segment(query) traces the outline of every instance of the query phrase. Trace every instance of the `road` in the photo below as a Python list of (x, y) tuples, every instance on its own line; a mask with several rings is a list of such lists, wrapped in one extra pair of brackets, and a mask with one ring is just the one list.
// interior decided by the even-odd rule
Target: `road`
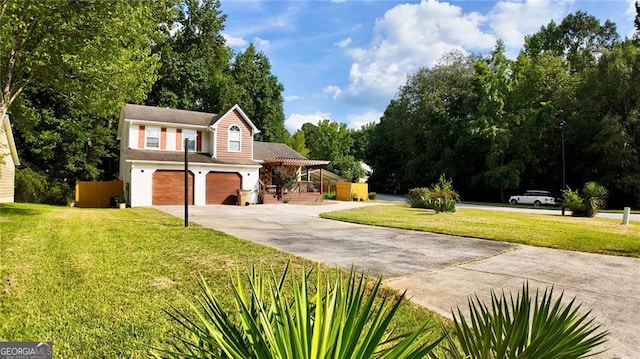
[[(456, 206), (460, 208), (472, 208), (499, 211), (512, 212), (531, 213), (557, 215), (560, 216), (562, 210), (554, 208), (542, 208), (538, 209), (530, 208), (510, 207), (485, 205), (474, 204), (460, 203)], [(396, 195), (378, 194), (376, 199), (395, 202), (405, 202), (405, 197)], [(596, 217), (601, 218), (606, 218), (622, 220), (622, 213), (601, 213), (596, 214)], [(640, 214), (630, 214), (629, 220), (632, 221), (640, 222)], [(571, 211), (566, 211), (567, 216), (571, 214)]]

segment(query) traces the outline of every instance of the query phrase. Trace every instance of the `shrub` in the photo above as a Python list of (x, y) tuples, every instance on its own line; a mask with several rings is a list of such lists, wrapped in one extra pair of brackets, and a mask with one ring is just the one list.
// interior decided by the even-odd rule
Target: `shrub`
[(431, 192), (428, 188), (424, 187), (417, 188), (410, 189), (407, 195), (407, 201), (412, 208), (427, 208), (427, 201), (429, 200)]
[(582, 196), (576, 191), (574, 191), (569, 188), (563, 191), (563, 205), (571, 210), (573, 216), (592, 217), (602, 208), (606, 205), (606, 198), (608, 194), (606, 188), (594, 182), (587, 182), (582, 189)]
[(410, 190), (407, 196), (407, 200), (411, 207), (416, 208), (434, 209), (436, 213), (447, 212), (455, 212), (456, 208), (456, 203), (460, 198), (459, 194), (453, 189), (451, 180), (447, 180), (445, 176), (441, 175), (438, 182), (430, 188), (415, 188)]
[(334, 191), (330, 192), (325, 192), (322, 194), (322, 198), (324, 199), (335, 200), (336, 198), (336, 192), (332, 192)]
[(43, 203), (46, 196), (48, 184), (46, 176), (35, 171), (29, 168), (25, 168), (21, 169), (16, 169), (15, 174), (15, 202), (38, 203)]
[(72, 190), (66, 182), (54, 182), (47, 179), (46, 175), (37, 172), (30, 168), (23, 168), (21, 169), (16, 169), (15, 178), (16, 185), (15, 192), (15, 198), (16, 202), (36, 203), (58, 205), (66, 205), (72, 200), (73, 196)]
[(449, 212), (456, 212), (456, 201), (452, 199), (442, 198), (429, 198), (426, 203), (426, 208), (435, 210), (436, 213)]
[(375, 192), (369, 192), (368, 195), (369, 200), (375, 200), (377, 196), (377, 193)]
[(605, 187), (594, 182), (587, 182), (584, 186), (582, 192), (586, 212), (586, 216), (591, 217), (595, 216), (599, 209), (605, 208), (606, 202), (606, 197), (609, 195)]
[(273, 172), (272, 179), (273, 183), (279, 188), (283, 190), (290, 190), (296, 186), (297, 182), (297, 174), (294, 172), (289, 172), (285, 170), (276, 170)]
[[(200, 284), (202, 292), (198, 305), (191, 304), (192, 314), (183, 313), (174, 308), (168, 314), (185, 329), (184, 336), (175, 337), (169, 344), (170, 349), (161, 350), (168, 358), (209, 358), (213, 357), (236, 358), (301, 358), (423, 358), (435, 348), (443, 338), (430, 343), (427, 338), (426, 324), (414, 332), (400, 335), (388, 330), (391, 320), (404, 300), (404, 294), (397, 297), (390, 296), (378, 301), (381, 277), (372, 286), (366, 275), (356, 276), (352, 268), (345, 281), (341, 270), (333, 283), (317, 274), (314, 293), (308, 282), (310, 274), (302, 270), (299, 275), (291, 274), (288, 265), (280, 277), (266, 275), (253, 269), (247, 281), (238, 272), (232, 282), (231, 289), (234, 295), (236, 313), (227, 313), (202, 277)], [(285, 290), (285, 283), (291, 287)]]
[[(608, 332), (600, 330), (600, 325), (594, 324), (594, 319), (589, 318), (589, 311), (585, 314), (579, 313), (580, 305), (575, 305), (575, 297), (566, 306), (562, 305), (563, 294), (553, 301), (553, 288), (541, 294), (536, 289), (535, 298), (530, 297), (528, 285), (526, 282), (515, 299), (512, 294), (508, 300), (503, 291), (501, 297), (492, 291), (490, 308), (476, 297), (469, 300), (470, 322), (468, 322), (458, 307), (457, 314), (453, 311), (454, 331), (460, 344), (459, 348), (453, 341), (449, 341), (449, 348), (457, 358), (525, 358), (529, 359), (546, 358), (581, 358), (597, 354), (589, 352), (605, 342)], [(460, 348), (465, 355), (459, 355)]]
[(440, 177), (438, 182), (432, 186), (432, 198), (438, 198), (456, 201), (460, 200), (460, 196), (454, 189), (453, 191), (452, 180), (447, 180), (443, 173)]

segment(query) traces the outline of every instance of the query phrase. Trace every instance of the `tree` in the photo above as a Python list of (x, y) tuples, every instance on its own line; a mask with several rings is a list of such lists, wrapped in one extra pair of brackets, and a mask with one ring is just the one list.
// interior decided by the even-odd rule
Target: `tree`
[(309, 151), (306, 146), (305, 135), (304, 131), (298, 129), (293, 136), (289, 137), (288, 142), (287, 140), (287, 145), (302, 155), (306, 157), (309, 155)]
[[(473, 85), (473, 58), (454, 51), (446, 56), (432, 69), (424, 68), (409, 76), (405, 85), (400, 88), (398, 99), (392, 100), (376, 128), (371, 140), (370, 155), (373, 172), (370, 182), (376, 190), (402, 193), (413, 187), (423, 187), (436, 181), (443, 173), (454, 180), (462, 189), (470, 188), (469, 178), (476, 173), (478, 165), (484, 162), (480, 156), (486, 144), (471, 136), (469, 125), (477, 106)], [(457, 177), (465, 179), (458, 181)]]
[(322, 159), (332, 161), (327, 167), (328, 170), (333, 172), (352, 181), (359, 179), (365, 174), (359, 162), (351, 154), (351, 149), (353, 142), (351, 131), (347, 128), (346, 124), (326, 119), (319, 121), (317, 125), (306, 123), (302, 126), (302, 130), (305, 135), (306, 143), (309, 150), (309, 154), (312, 159)]
[(134, 101), (142, 99), (154, 80), (158, 60), (156, 56), (150, 56), (151, 48), (149, 37), (157, 25), (157, 14), (161, 13), (163, 2), (148, 3), (144, 2), (130, 4), (115, 0), (80, 2), (62, 0), (36, 1), (7, 0), (0, 2), (0, 71), (1, 81), (0, 118), (4, 116), (23, 90), (34, 83), (66, 95), (72, 101), (86, 107), (97, 115), (115, 113), (125, 101)]
[(567, 15), (558, 26), (553, 20), (546, 26), (542, 27), (538, 33), (525, 37), (525, 53), (530, 56), (537, 56), (547, 51), (559, 56), (563, 56), (570, 64), (571, 70), (578, 73), (596, 64), (599, 56), (606, 50), (612, 48), (619, 38), (615, 24), (607, 20), (601, 25), (598, 18), (581, 11)]
[(95, 116), (80, 107), (66, 96), (43, 89), (29, 86), (13, 108), (16, 141), (19, 145), (18, 150), (23, 167), (44, 177), (48, 187), (44, 195), (36, 198), (22, 197), (31, 201), (54, 204), (66, 204), (72, 194), (72, 188), (77, 180), (91, 181), (115, 178), (118, 166), (116, 134), (117, 125), (115, 119)]
[(231, 73), (235, 90), (233, 91), (236, 96), (234, 100), (252, 120), (257, 127), (261, 129), (261, 133), (256, 136), (256, 140), (268, 142), (285, 142), (288, 134), (284, 125), (285, 118), (283, 108), (283, 95), (284, 87), (271, 72), (271, 66), (269, 60), (263, 53), (256, 50), (254, 45), (250, 44), (246, 50), (237, 55), (231, 66)]
[(475, 64), (475, 75), (474, 82), (478, 98), (478, 105), (475, 119), (472, 126), (472, 132), (481, 136), (488, 140), (489, 148), (486, 159), (486, 169), (477, 175), (490, 188), (495, 188), (499, 190), (501, 202), (505, 202), (505, 189), (519, 188), (520, 174), (523, 169), (524, 165), (517, 157), (512, 149), (512, 143), (518, 138), (514, 138), (514, 127), (518, 126), (514, 119), (513, 112), (509, 111), (509, 98), (511, 94), (513, 80), (512, 75), (511, 63), (504, 54), (504, 43), (499, 41), (489, 57), (485, 60), (478, 60)]
[(376, 123), (367, 123), (357, 130), (352, 130), (353, 145), (352, 148), (352, 155), (357, 159), (365, 162), (369, 161), (369, 148), (372, 137), (375, 131)]
[(640, 1), (636, 1), (635, 6), (636, 11), (636, 15), (634, 21), (634, 22), (636, 29), (637, 32), (640, 33)]
[[(640, 87), (640, 50), (630, 39), (616, 45), (613, 50), (603, 55), (599, 62), (597, 70), (592, 72), (580, 84), (577, 94), (580, 104), (574, 123), (576, 133), (571, 140), (576, 151), (575, 158), (581, 163), (589, 163), (589, 166), (577, 167), (575, 175), (580, 182), (598, 181), (611, 190), (612, 194), (619, 194), (625, 205), (640, 206)], [(612, 203), (618, 201), (614, 196)]]
[(163, 22), (160, 33), (155, 37), (153, 52), (160, 57), (159, 78), (154, 84), (145, 102), (148, 105), (211, 112), (218, 112), (228, 109), (233, 103), (233, 95), (231, 91), (231, 76), (229, 72), (229, 62), (232, 57), (232, 51), (227, 46), (221, 32), (224, 28), (225, 15), (220, 14), (220, 0), (185, 0), (179, 3)]

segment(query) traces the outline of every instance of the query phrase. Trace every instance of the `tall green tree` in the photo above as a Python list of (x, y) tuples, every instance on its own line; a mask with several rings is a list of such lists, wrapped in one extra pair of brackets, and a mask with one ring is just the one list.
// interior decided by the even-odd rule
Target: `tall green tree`
[(613, 50), (603, 55), (599, 62), (597, 70), (593, 72), (581, 83), (577, 95), (581, 104), (574, 122), (576, 135), (572, 140), (576, 149), (576, 160), (590, 165), (577, 168), (576, 174), (582, 182), (597, 181), (616, 193), (625, 194), (625, 205), (640, 206), (640, 86), (640, 49), (630, 39), (616, 45)]
[(525, 166), (514, 149), (514, 142), (519, 139), (514, 136), (515, 128), (519, 125), (515, 120), (514, 112), (510, 111), (509, 104), (513, 82), (511, 61), (506, 58), (504, 43), (499, 41), (494, 49), (486, 60), (478, 60), (475, 64), (475, 74), (474, 83), (478, 99), (476, 118), (472, 124), (472, 132), (488, 140), (489, 146), (486, 161), (486, 169), (475, 177), (484, 182), (488, 188), (498, 189), (501, 202), (505, 203), (505, 189), (519, 188), (520, 180), (520, 174)]
[(116, 140), (117, 119), (111, 116), (99, 117), (84, 109), (66, 96), (48, 89), (31, 86), (25, 90), (12, 112), (15, 128), (14, 135), (18, 144), (18, 150), (21, 162), (20, 172), (39, 174), (42, 178), (45, 186), (39, 195), (20, 192), (33, 187), (32, 176), (17, 176), (17, 199), (52, 204), (66, 204), (71, 200), (75, 181), (110, 180), (115, 179), (118, 169), (118, 149)]
[(634, 24), (636, 28), (637, 33), (640, 34), (640, 1), (636, 1), (635, 6), (636, 11), (636, 15), (634, 20)]
[(306, 146), (305, 135), (304, 131), (298, 130), (287, 140), (287, 145), (302, 155), (306, 157), (309, 155), (309, 151)]
[(568, 63), (561, 57), (547, 52), (540, 56), (531, 58), (521, 53), (513, 64), (513, 87), (511, 93), (509, 111), (516, 126), (512, 128), (513, 140), (512, 144), (517, 156), (525, 165), (520, 177), (520, 189), (544, 188), (558, 192), (562, 187), (561, 133), (560, 122), (569, 123), (571, 114), (576, 106), (575, 101), (576, 82), (570, 71)]
[(161, 24), (159, 33), (155, 36), (153, 52), (160, 57), (159, 76), (145, 102), (148, 105), (212, 112), (218, 112), (228, 109), (233, 100), (230, 90), (232, 81), (228, 62), (232, 59), (232, 51), (226, 44), (221, 32), (224, 28), (225, 15), (221, 13), (219, 0), (185, 0), (177, 3)]
[(352, 137), (354, 142), (351, 151), (352, 155), (357, 159), (362, 161), (366, 163), (366, 162), (370, 161), (369, 146), (372, 137), (375, 131), (376, 125), (375, 123), (368, 123), (360, 127), (360, 129), (352, 130)]
[(0, 2), (0, 118), (4, 116), (21, 93), (31, 84), (53, 89), (97, 115), (103, 115), (116, 112), (125, 101), (136, 101), (142, 99), (155, 79), (155, 72), (158, 60), (156, 56), (151, 56), (150, 36), (156, 29), (162, 2), (126, 2), (111, 0), (82, 2), (62, 0), (36, 1), (31, 0), (8, 0)]
[(364, 171), (358, 162), (351, 153), (351, 148), (353, 144), (353, 139), (350, 131), (345, 124), (327, 119), (319, 121), (317, 125), (306, 123), (302, 126), (302, 131), (305, 135), (306, 143), (309, 150), (309, 154), (312, 159), (321, 159), (331, 161), (327, 169), (351, 181), (355, 181), (364, 175)]
[(525, 52), (530, 56), (537, 56), (545, 52), (549, 51), (559, 56), (566, 58), (570, 65), (572, 71), (579, 73), (588, 68), (595, 66), (600, 55), (605, 51), (611, 49), (619, 39), (615, 24), (608, 20), (601, 24), (599, 20), (593, 16), (581, 11), (567, 15), (558, 26), (553, 20), (547, 26), (543, 26), (539, 32), (525, 37)]
[(271, 66), (267, 57), (261, 52), (256, 50), (255, 45), (251, 44), (246, 50), (238, 54), (231, 65), (231, 71), (234, 87), (234, 101), (239, 104), (244, 111), (252, 120), (257, 127), (261, 129), (261, 133), (256, 136), (256, 140), (268, 142), (287, 142), (288, 134), (284, 124), (285, 119), (283, 107), (283, 95), (284, 87), (271, 72)]
[(454, 51), (444, 57), (439, 64), (430, 69), (424, 68), (409, 76), (405, 85), (400, 88), (398, 99), (391, 102), (376, 128), (371, 147), (371, 164), (374, 171), (369, 181), (376, 190), (402, 193), (413, 187), (426, 186), (436, 181), (443, 173), (448, 177), (464, 178), (464, 182), (456, 180), (456, 188), (469, 189), (471, 174), (477, 173), (478, 166), (485, 162), (480, 158), (476, 157), (487, 144), (471, 136), (469, 126), (477, 107), (473, 81), (474, 77), (473, 58)]

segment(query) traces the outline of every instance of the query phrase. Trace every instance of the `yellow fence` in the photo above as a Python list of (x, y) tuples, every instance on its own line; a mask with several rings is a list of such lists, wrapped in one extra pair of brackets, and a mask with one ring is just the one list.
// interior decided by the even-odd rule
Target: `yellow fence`
[(77, 207), (88, 208), (107, 208), (111, 206), (110, 201), (111, 197), (120, 197), (124, 196), (123, 185), (123, 181), (91, 182), (77, 181), (75, 191), (75, 204)]
[(349, 201), (353, 200), (364, 201), (368, 200), (368, 183), (358, 183), (338, 182), (336, 185), (336, 200)]

